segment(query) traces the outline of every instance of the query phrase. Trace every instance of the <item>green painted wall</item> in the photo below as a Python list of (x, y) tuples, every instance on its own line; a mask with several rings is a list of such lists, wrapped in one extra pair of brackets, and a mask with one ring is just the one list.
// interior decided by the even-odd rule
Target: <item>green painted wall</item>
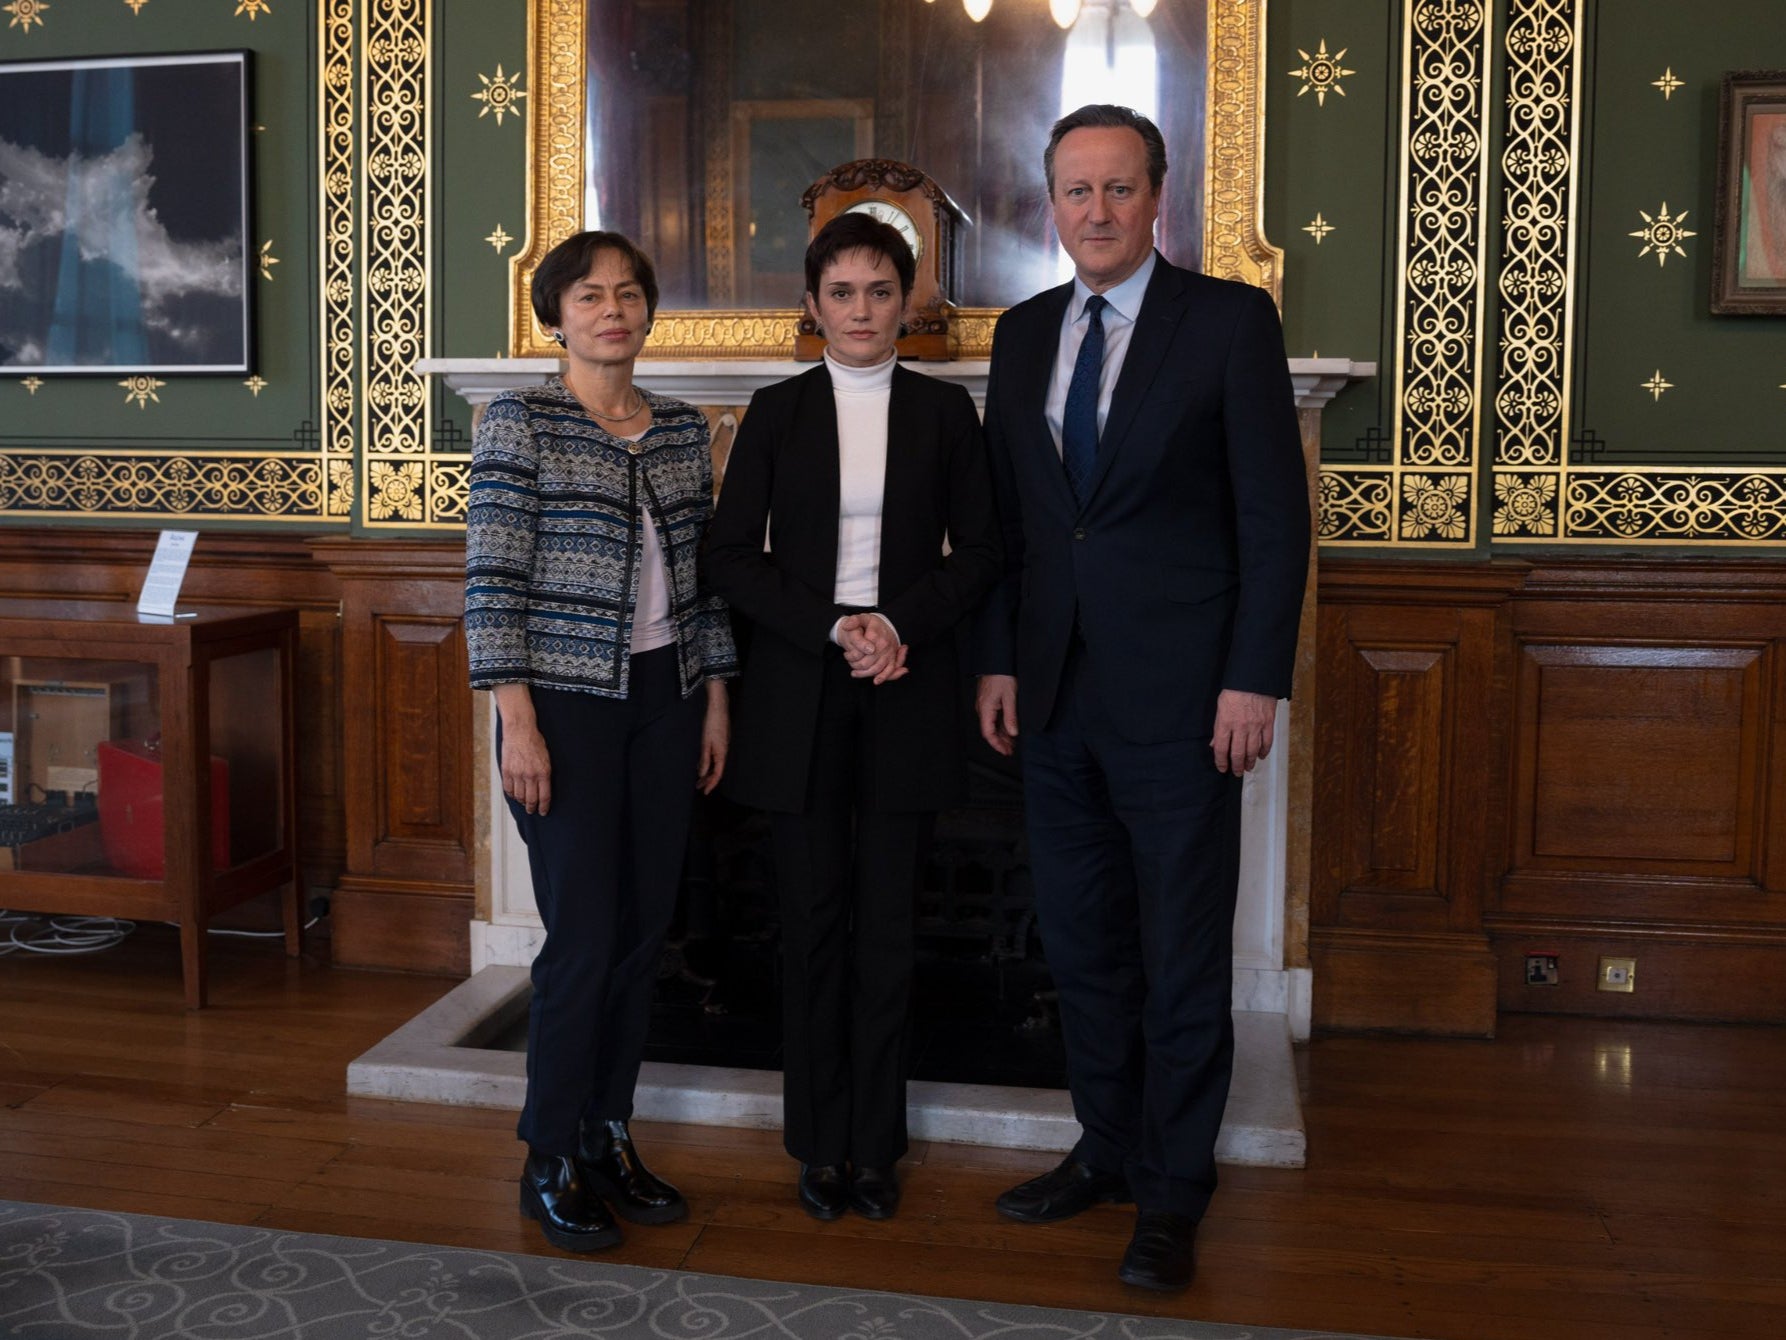
[[(1605, 441), (1605, 461), (1786, 463), (1786, 317), (1717, 317), (1709, 314), (1720, 82), (1726, 71), (1786, 68), (1786, 7), (1777, 0), (1719, 0), (1714, 6), (1600, 4), (1588, 46), (1594, 112), (1588, 142), (1589, 197), (1578, 293), (1585, 298), (1576, 423)], [(1684, 257), (1670, 250), (1661, 264), (1631, 232), (1645, 228), (1644, 212), (1657, 218), (1663, 204), (1696, 236), (1681, 243)], [(1642, 388), (1658, 370), (1674, 387), (1657, 397)], [(1668, 70), (1683, 85), (1668, 97), (1653, 84)]]
[[(1602, 465), (1786, 464), (1786, 318), (1713, 317), (1709, 310), (1720, 79), (1730, 69), (1786, 68), (1786, 13), (1778, 0), (1720, 0), (1716, 5), (1672, 6), (1591, 0), (1585, 13), (1579, 243), (1573, 278), (1577, 315), (1571, 460), (1582, 463), (1584, 448)], [(1323, 460), (1338, 465), (1388, 460), (1394, 341), (1403, 0), (1272, 0), (1268, 18), (1266, 219), (1268, 236), (1286, 251), (1285, 325), (1291, 355), (1328, 354), (1378, 362), (1379, 380), (1344, 391), (1323, 419)], [(1486, 501), (1494, 450), (1495, 337), (1500, 313), (1492, 277), (1500, 259), (1500, 161), (1505, 122), (1506, 0), (1496, 0), (1490, 124), (1490, 274), (1478, 498)], [(1664, 204), (1696, 234), (1662, 264), (1633, 236)], [(1301, 74), (1323, 43), (1350, 73), (1322, 100)], [(1658, 370), (1673, 387), (1658, 398), (1642, 387)], [(1479, 555), (1491, 546), (1484, 514), (1476, 547), (1451, 556)], [(1306, 229), (1318, 215), (1333, 229), (1319, 243)], [(1668, 70), (1683, 83), (1668, 97), (1656, 84)]]

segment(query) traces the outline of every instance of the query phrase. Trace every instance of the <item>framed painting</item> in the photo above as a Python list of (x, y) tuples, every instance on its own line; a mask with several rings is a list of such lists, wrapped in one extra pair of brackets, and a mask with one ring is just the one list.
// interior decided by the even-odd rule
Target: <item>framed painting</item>
[(1718, 184), (1715, 211), (1712, 312), (1722, 314), (1786, 315), (1786, 71), (1748, 71), (1728, 73), (1723, 80), (1720, 119)]
[(0, 369), (60, 374), (239, 374), (253, 371), (250, 133), (250, 52), (232, 51), (0, 63)]

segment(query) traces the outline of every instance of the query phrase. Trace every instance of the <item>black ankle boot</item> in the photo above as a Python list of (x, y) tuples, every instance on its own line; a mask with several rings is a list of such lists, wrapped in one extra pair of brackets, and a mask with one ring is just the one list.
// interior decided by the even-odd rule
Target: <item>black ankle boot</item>
[(633, 1145), (626, 1121), (614, 1120), (596, 1124), (584, 1123), (577, 1162), (583, 1179), (610, 1200), (616, 1213), (628, 1221), (643, 1224), (663, 1224), (686, 1218), (687, 1202), (676, 1188), (649, 1172)]
[(580, 1179), (574, 1157), (545, 1155), (529, 1151), (520, 1183), (520, 1208), (523, 1213), (538, 1221), (547, 1240), (561, 1249), (578, 1252), (592, 1251), (617, 1244), (622, 1237), (605, 1203)]

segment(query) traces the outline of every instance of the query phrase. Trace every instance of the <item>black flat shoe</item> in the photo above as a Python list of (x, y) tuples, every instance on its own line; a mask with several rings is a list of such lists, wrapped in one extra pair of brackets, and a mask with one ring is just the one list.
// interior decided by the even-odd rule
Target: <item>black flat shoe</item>
[(893, 1217), (897, 1209), (900, 1197), (900, 1189), (893, 1169), (862, 1165), (854, 1168), (849, 1185), (848, 1205), (863, 1217), (873, 1220), (884, 1220)]
[(619, 1217), (638, 1224), (665, 1224), (686, 1218), (688, 1211), (687, 1203), (678, 1189), (649, 1172), (638, 1155), (624, 1121), (609, 1121), (583, 1131), (577, 1161), (580, 1174), (589, 1186), (606, 1197)]
[(1100, 1203), (1129, 1203), (1132, 1199), (1125, 1179), (1119, 1174), (1101, 1172), (1069, 1155), (1053, 1169), (1014, 1187), (999, 1196), (996, 1202), (998, 1212), (1008, 1218), (1027, 1223), (1048, 1223), (1072, 1217)]
[(797, 1182), (799, 1200), (808, 1213), (819, 1220), (830, 1221), (841, 1217), (850, 1202), (850, 1189), (841, 1165), (832, 1164), (815, 1166), (802, 1164)]
[(576, 1160), (570, 1156), (551, 1156), (529, 1153), (520, 1182), (520, 1208), (523, 1214), (538, 1221), (548, 1242), (564, 1250), (576, 1252), (594, 1251), (620, 1243), (621, 1235), (601, 1197), (584, 1186), (577, 1173)]
[(1138, 1215), (1137, 1225), (1118, 1271), (1119, 1279), (1130, 1285), (1160, 1291), (1180, 1291), (1191, 1283), (1195, 1274), (1194, 1249), (1197, 1223), (1187, 1217), (1166, 1212), (1144, 1211)]

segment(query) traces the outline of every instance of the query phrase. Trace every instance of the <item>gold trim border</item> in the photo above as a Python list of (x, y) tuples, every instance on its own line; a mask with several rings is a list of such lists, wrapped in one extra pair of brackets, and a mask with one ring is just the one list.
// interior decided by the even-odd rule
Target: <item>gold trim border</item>
[(1497, 285), (1502, 298), (1500, 381), (1495, 397), (1498, 432), (1495, 444), (1491, 533), (1501, 542), (1560, 540), (1570, 507), (1566, 483), (1568, 432), (1573, 419), (1576, 259), (1580, 220), (1579, 167), (1582, 72), (1585, 5), (1579, 0), (1509, 0), (1505, 48), (1508, 65), (1507, 132), (1502, 154), (1504, 261)]
[[(509, 351), (514, 357), (553, 357), (558, 351), (535, 322), (528, 296), (533, 272), (553, 245), (582, 228), (585, 142), (586, 21), (584, 0), (528, 0), (528, 119), (526, 248), (511, 260), (509, 275)], [(1266, 242), (1263, 226), (1263, 170), (1265, 0), (1206, 0), (1209, 44), (1206, 73), (1209, 99), (1205, 177), (1205, 271), (1265, 287), (1281, 302), (1283, 253)], [(797, 309), (660, 311), (645, 352), (648, 357), (698, 360), (791, 358)], [(990, 354), (992, 328), (1002, 308), (973, 308), (957, 313), (953, 357), (982, 359)]]
[(314, 452), (282, 456), (251, 452), (157, 453), (54, 449), (10, 449), (0, 453), (0, 511), (12, 516), (47, 517), (70, 514), (119, 519), (190, 517), (314, 523), (323, 510), (328, 465)]
[(1319, 534), (1325, 544), (1452, 549), (1474, 545), (1480, 509), (1475, 497), (1484, 385), (1489, 175), (1486, 170), (1493, 61), (1494, 0), (1403, 0), (1400, 133), (1393, 414), (1394, 464), (1388, 467), (1327, 466), (1321, 473)]
[(322, 510), (329, 519), (351, 519), (356, 495), (356, 391), (358, 368), (356, 352), (357, 251), (355, 93), (355, 0), (325, 0), (319, 5), (318, 146), (319, 309), (321, 313), (321, 400), (319, 418), (325, 476), (332, 481)]
[(430, 0), (363, 0), (360, 23), (363, 114), (360, 137), (361, 216), (364, 221), (361, 406), (365, 448), (360, 461), (361, 524), (370, 529), (451, 527), (464, 519), (463, 454), (435, 454), (433, 396), (430, 382), (413, 368), (430, 350), (433, 310), (431, 101), (433, 78), (434, 8)]
[(1204, 273), (1237, 280), (1265, 288), (1281, 307), (1284, 252), (1268, 242), (1264, 231), (1263, 146), (1265, 118), (1266, 0), (1208, 0), (1207, 112), (1204, 193)]

